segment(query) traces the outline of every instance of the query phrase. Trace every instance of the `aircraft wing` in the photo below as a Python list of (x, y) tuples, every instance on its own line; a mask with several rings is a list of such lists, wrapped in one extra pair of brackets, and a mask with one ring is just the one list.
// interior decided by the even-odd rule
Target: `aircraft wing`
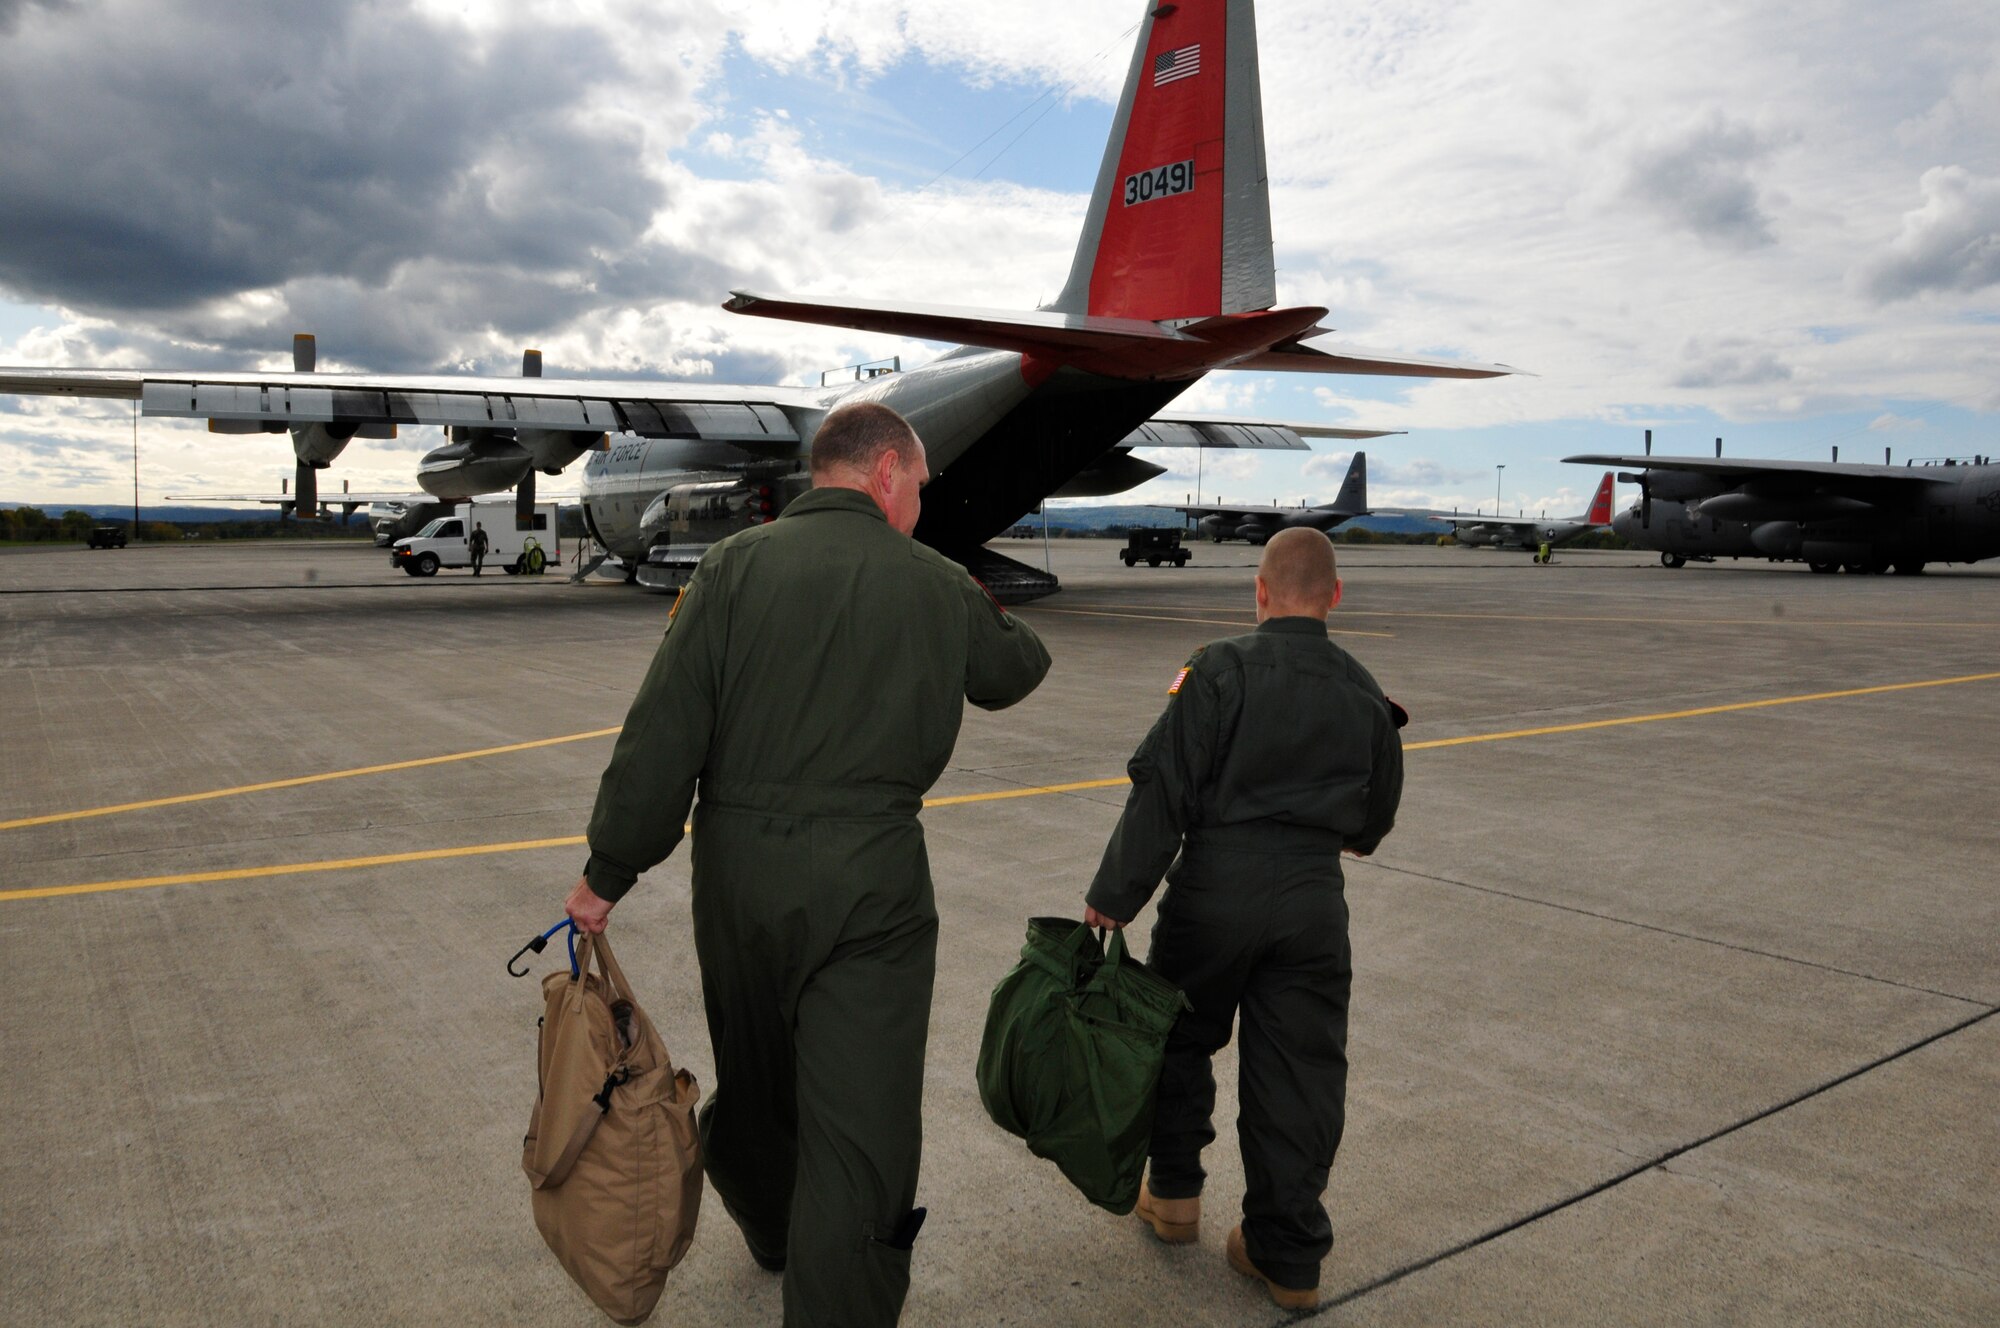
[(1283, 422), (1236, 416), (1166, 412), (1153, 417), (1118, 443), (1117, 447), (1195, 447), (1233, 449), (1309, 450), (1306, 438), (1322, 438), (1356, 440), (1386, 436), (1403, 431), (1357, 429), (1305, 422)]
[(205, 418), (220, 432), (232, 424), (396, 424), (628, 433), (649, 438), (705, 439), (749, 447), (797, 448), (801, 434), (787, 412), (820, 410), (820, 394), (803, 388), (748, 388), (721, 384), (632, 380), (282, 372), (259, 373), (0, 368), (0, 393), (139, 400), (147, 416)]
[(1608, 455), (1591, 454), (1563, 458), (1565, 463), (1601, 465), (1636, 471), (1649, 469), (1695, 473), (1740, 482), (1760, 477), (1780, 476), (1826, 480), (1884, 482), (1896, 484), (1920, 484), (1939, 480), (1936, 467), (1914, 467), (1868, 464), (1782, 460), (1778, 459)]
[[(1423, 512), (1405, 512), (1404, 515), (1421, 516), (1433, 521), (1458, 525), (1477, 525), (1533, 533), (1539, 525), (1548, 523), (1531, 518), (1506, 518), (1427, 511)], [(1558, 523), (1574, 520), (1570, 518), (1559, 518)]]
[[(381, 493), (339, 491), (319, 494), (319, 502), (324, 505), (371, 504), (396, 502), (413, 505), (433, 505), (445, 501), (428, 494), (407, 492)], [(166, 495), (164, 500), (171, 502), (226, 502), (289, 505), (296, 502), (296, 494), (263, 494), (224, 494)], [(550, 496), (544, 501), (571, 501)]]
[(1301, 510), (1297, 508), (1282, 508), (1269, 506), (1212, 504), (1200, 505), (1186, 505), (1158, 504), (1163, 507), (1198, 518), (1214, 515), (1245, 518), (1277, 516)]

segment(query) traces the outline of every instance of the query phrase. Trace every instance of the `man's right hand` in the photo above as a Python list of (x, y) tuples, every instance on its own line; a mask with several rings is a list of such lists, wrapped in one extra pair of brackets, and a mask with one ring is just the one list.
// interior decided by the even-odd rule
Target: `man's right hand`
[(1114, 919), (1100, 912), (1087, 903), (1084, 912), (1084, 921), (1087, 926), (1112, 930), (1120, 930), (1125, 925), (1124, 921)]
[(587, 876), (581, 876), (565, 902), (565, 913), (573, 922), (578, 931), (589, 934), (600, 934), (605, 931), (614, 902), (602, 899), (590, 889)]

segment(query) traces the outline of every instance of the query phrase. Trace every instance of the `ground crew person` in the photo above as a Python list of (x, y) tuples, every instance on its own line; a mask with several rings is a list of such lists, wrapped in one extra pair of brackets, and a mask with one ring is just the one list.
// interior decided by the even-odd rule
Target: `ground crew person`
[(956, 564), (910, 538), (928, 472), (922, 442), (895, 411), (867, 402), (830, 413), (812, 442), (813, 487), (772, 521), (712, 546), (681, 595), (604, 774), (588, 832), (590, 857), (566, 909), (584, 931), (599, 931), (613, 903), (678, 844), (693, 795), (693, 926), (717, 1081), (699, 1117), (706, 1173), (760, 1266), (782, 1272), (785, 1324), (893, 1324), (907, 1295), (912, 1244), (925, 1210), (916, 1208), (924, 1058), (935, 965), (937, 919), (918, 809), (952, 752), (966, 699), (988, 710), (1012, 705), (1037, 687), (1050, 663), (1041, 641)]
[(1247, 1184), (1242, 1225), (1229, 1233), (1225, 1249), (1232, 1268), (1262, 1281), (1280, 1307), (1315, 1308), (1320, 1263), (1331, 1247), (1331, 1228), (1321, 1200), (1343, 1127), (1350, 955), (1340, 852), (1369, 855), (1391, 828), (1402, 788), (1401, 713), (1362, 666), (1329, 639), (1324, 616), (1341, 598), (1332, 543), (1317, 530), (1278, 532), (1265, 547), (1255, 582), (1258, 630), (1201, 647), (1175, 677), (1167, 707), (1129, 762), (1132, 789), (1087, 896), (1086, 922), (1117, 928), (1134, 918), (1167, 874), (1147, 962), (1184, 989), (1192, 1005), (1169, 1037), (1138, 1213), (1170, 1244), (1197, 1240), (1203, 1176), (1199, 1154), (1214, 1139), (1212, 1055), (1228, 1043), (1239, 1008), (1242, 1015), (1238, 1130)]
[(484, 557), (487, 551), (489, 540), (481, 524), (475, 522), (475, 528), (468, 540), (472, 569), (475, 576), (480, 575)]

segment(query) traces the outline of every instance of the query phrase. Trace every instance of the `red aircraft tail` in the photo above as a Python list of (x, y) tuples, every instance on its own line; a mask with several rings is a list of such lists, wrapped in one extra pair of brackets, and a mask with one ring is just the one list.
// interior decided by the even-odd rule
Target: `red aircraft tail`
[(1063, 313), (1159, 320), (1209, 317), (1272, 308), (1276, 299), (1254, 16), (1251, 0), (1190, 0), (1161, 4), (1150, 0), (1066, 287), (1049, 308)]
[(1017, 352), (1027, 381), (1038, 384), (1063, 367), (1130, 381), (1188, 381), (1217, 368), (1469, 378), (1514, 372), (1502, 366), (1383, 354), (1359, 347), (1309, 346), (1324, 308), (1274, 309), (1276, 295), (1253, 0), (1144, 0), (1148, 7), (1067, 282), (1053, 303), (1034, 313), (732, 292), (729, 311)]
[(1614, 476), (1612, 471), (1605, 472), (1586, 516), (1586, 520), (1593, 525), (1610, 525), (1612, 518)]

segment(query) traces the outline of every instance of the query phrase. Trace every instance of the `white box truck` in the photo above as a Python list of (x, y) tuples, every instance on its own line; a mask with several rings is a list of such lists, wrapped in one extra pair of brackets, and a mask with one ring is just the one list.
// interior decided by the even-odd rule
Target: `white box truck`
[(460, 503), (450, 515), (437, 517), (412, 536), (397, 539), (391, 547), (392, 565), (415, 577), (433, 576), (441, 568), (471, 567), (469, 535), (478, 526), (489, 538), (483, 565), (502, 569), (508, 574), (539, 574), (548, 566), (561, 560), (558, 526), (558, 504), (536, 504), (526, 522), (517, 522), (516, 504), (510, 496), (501, 500)]

